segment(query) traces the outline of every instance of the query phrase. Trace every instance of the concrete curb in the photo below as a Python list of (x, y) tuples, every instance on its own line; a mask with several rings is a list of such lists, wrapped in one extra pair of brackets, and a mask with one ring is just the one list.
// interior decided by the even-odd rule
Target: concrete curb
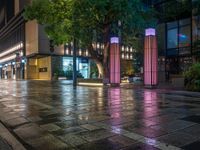
[(0, 123), (0, 138), (1, 138), (8, 143), (9, 147), (11, 147), (12, 150), (26, 150), (22, 144), (4, 127), (4, 125)]

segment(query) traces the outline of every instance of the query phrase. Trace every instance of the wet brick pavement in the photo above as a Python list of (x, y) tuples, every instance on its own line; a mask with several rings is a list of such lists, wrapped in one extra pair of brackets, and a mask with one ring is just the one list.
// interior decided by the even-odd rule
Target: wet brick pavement
[(10, 146), (7, 142), (4, 142), (6, 141), (0, 138), (0, 150), (12, 150)]
[[(44, 81), (6, 81), (4, 80), (0, 82), (0, 121), (19, 142), (28, 150), (111, 150), (159, 150), (157, 149), (170, 150), (182, 149), (191, 150), (199, 150), (200, 146), (200, 94), (196, 93), (173, 91), (167, 90), (131, 88), (131, 86), (126, 86), (119, 88), (78, 86), (75, 91), (70, 84), (65, 81), (56, 82)], [(4, 148), (0, 139), (0, 150)], [(0, 138), (4, 135), (0, 131)], [(12, 149), (20, 149), (13, 146)]]

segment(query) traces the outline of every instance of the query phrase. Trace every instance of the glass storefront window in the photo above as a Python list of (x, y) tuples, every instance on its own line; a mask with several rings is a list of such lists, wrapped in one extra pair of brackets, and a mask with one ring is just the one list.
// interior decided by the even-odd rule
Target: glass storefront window
[[(191, 45), (191, 31), (190, 20), (188, 17), (187, 19), (183, 19), (178, 21), (167, 23), (167, 49), (173, 49), (186, 47), (190, 47)], [(178, 23), (179, 21), (179, 25)]]
[(171, 29), (179, 27), (178, 26), (178, 22), (176, 20), (175, 22), (171, 22), (167, 23), (167, 29)]
[(179, 47), (186, 47), (191, 46), (191, 39), (190, 26), (187, 25), (187, 26), (180, 27), (178, 36), (179, 38)]
[(178, 46), (178, 40), (177, 36), (178, 32), (177, 28), (172, 29), (168, 30), (167, 35), (167, 47), (168, 49), (175, 48)]
[(165, 37), (166, 39), (165, 35), (166, 37), (165, 28), (165, 24), (163, 23), (164, 24), (160, 24), (158, 25), (156, 31), (157, 29), (157, 39), (160, 39), (156, 42), (158, 42), (158, 51), (160, 56), (164, 56), (165, 54)]
[(188, 18), (186, 19), (180, 20), (179, 22), (179, 26), (190, 25), (190, 19)]
[[(77, 64), (77, 69), (80, 75), (81, 73), (82, 77), (87, 78), (89, 78), (89, 73), (90, 73), (89, 69), (89, 65), (90, 65), (87, 58), (83, 59), (84, 58), (77, 58), (76, 62)], [(69, 74), (69, 72), (72, 73), (73, 69), (73, 58), (71, 57), (63, 57), (63, 71)]]
[(193, 45), (194, 51), (195, 51), (199, 50), (200, 44), (200, 16), (195, 16), (194, 18), (193, 16), (192, 25), (192, 33), (193, 31), (192, 35), (193, 33), (193, 38), (191, 39), (193, 39), (192, 43), (193, 41)]

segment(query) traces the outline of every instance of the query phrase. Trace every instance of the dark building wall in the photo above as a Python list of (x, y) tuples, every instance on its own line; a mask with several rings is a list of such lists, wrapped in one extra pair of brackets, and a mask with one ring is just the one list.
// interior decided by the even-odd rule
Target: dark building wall
[(5, 50), (11, 47), (12, 46), (13, 46), (17, 44), (22, 41), (24, 41), (24, 25), (22, 24), (13, 31), (8, 34), (8, 35), (1, 39), (0, 37), (0, 52)]
[(5, 24), (7, 22), (13, 17), (14, 17), (15, 10), (15, 6), (13, 5), (15, 5), (14, 0), (1, 0), (0, 3), (0, 28), (2, 28)]
[(13, 16), (14, 18), (15, 12), (15, 5), (14, 7), (15, 3), (14, 0), (6, 0), (6, 21), (9, 22), (10, 18), (11, 20)]
[(19, 0), (19, 7), (20, 11), (22, 11), (26, 5), (30, 4), (31, 2), (31, 0)]
[(0, 30), (5, 24), (5, 0), (0, 0)]

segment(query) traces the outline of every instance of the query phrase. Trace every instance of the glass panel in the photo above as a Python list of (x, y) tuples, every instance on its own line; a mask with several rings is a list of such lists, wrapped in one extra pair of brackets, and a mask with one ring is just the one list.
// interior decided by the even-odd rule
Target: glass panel
[(199, 49), (200, 45), (200, 16), (195, 16), (197, 17), (193, 17), (192, 25), (193, 27), (192, 26), (193, 30), (192, 28), (193, 36), (193, 45), (194, 51), (197, 51)]
[(179, 63), (180, 61), (179, 65), (180, 63), (180, 71), (183, 72), (189, 69), (189, 68), (192, 64), (192, 58), (190, 57), (182, 57), (184, 58), (180, 58)]
[(178, 32), (176, 27), (175, 29), (172, 29), (168, 30), (167, 37), (167, 48), (176, 48), (177, 46), (178, 40), (177, 36)]
[(165, 31), (165, 24), (159, 24), (156, 30), (157, 32), (157, 39), (159, 39), (158, 42), (158, 49), (159, 55), (165, 55), (165, 48), (166, 50), (165, 45), (165, 34), (166, 36)]
[(179, 23), (180, 26), (189, 25), (190, 23), (190, 18), (188, 18), (186, 19), (180, 20)]
[(190, 26), (183, 26), (185, 27), (180, 27), (180, 30), (178, 35), (179, 39), (179, 47), (186, 47), (191, 46), (191, 35)]
[(167, 50), (167, 56), (173, 56), (178, 55), (178, 49), (171, 49)]
[(179, 48), (179, 55), (184, 55), (191, 54), (191, 47), (182, 47), (184, 48)]
[(167, 27), (168, 29), (177, 28), (178, 26), (178, 22), (176, 21), (174, 22), (167, 23)]

